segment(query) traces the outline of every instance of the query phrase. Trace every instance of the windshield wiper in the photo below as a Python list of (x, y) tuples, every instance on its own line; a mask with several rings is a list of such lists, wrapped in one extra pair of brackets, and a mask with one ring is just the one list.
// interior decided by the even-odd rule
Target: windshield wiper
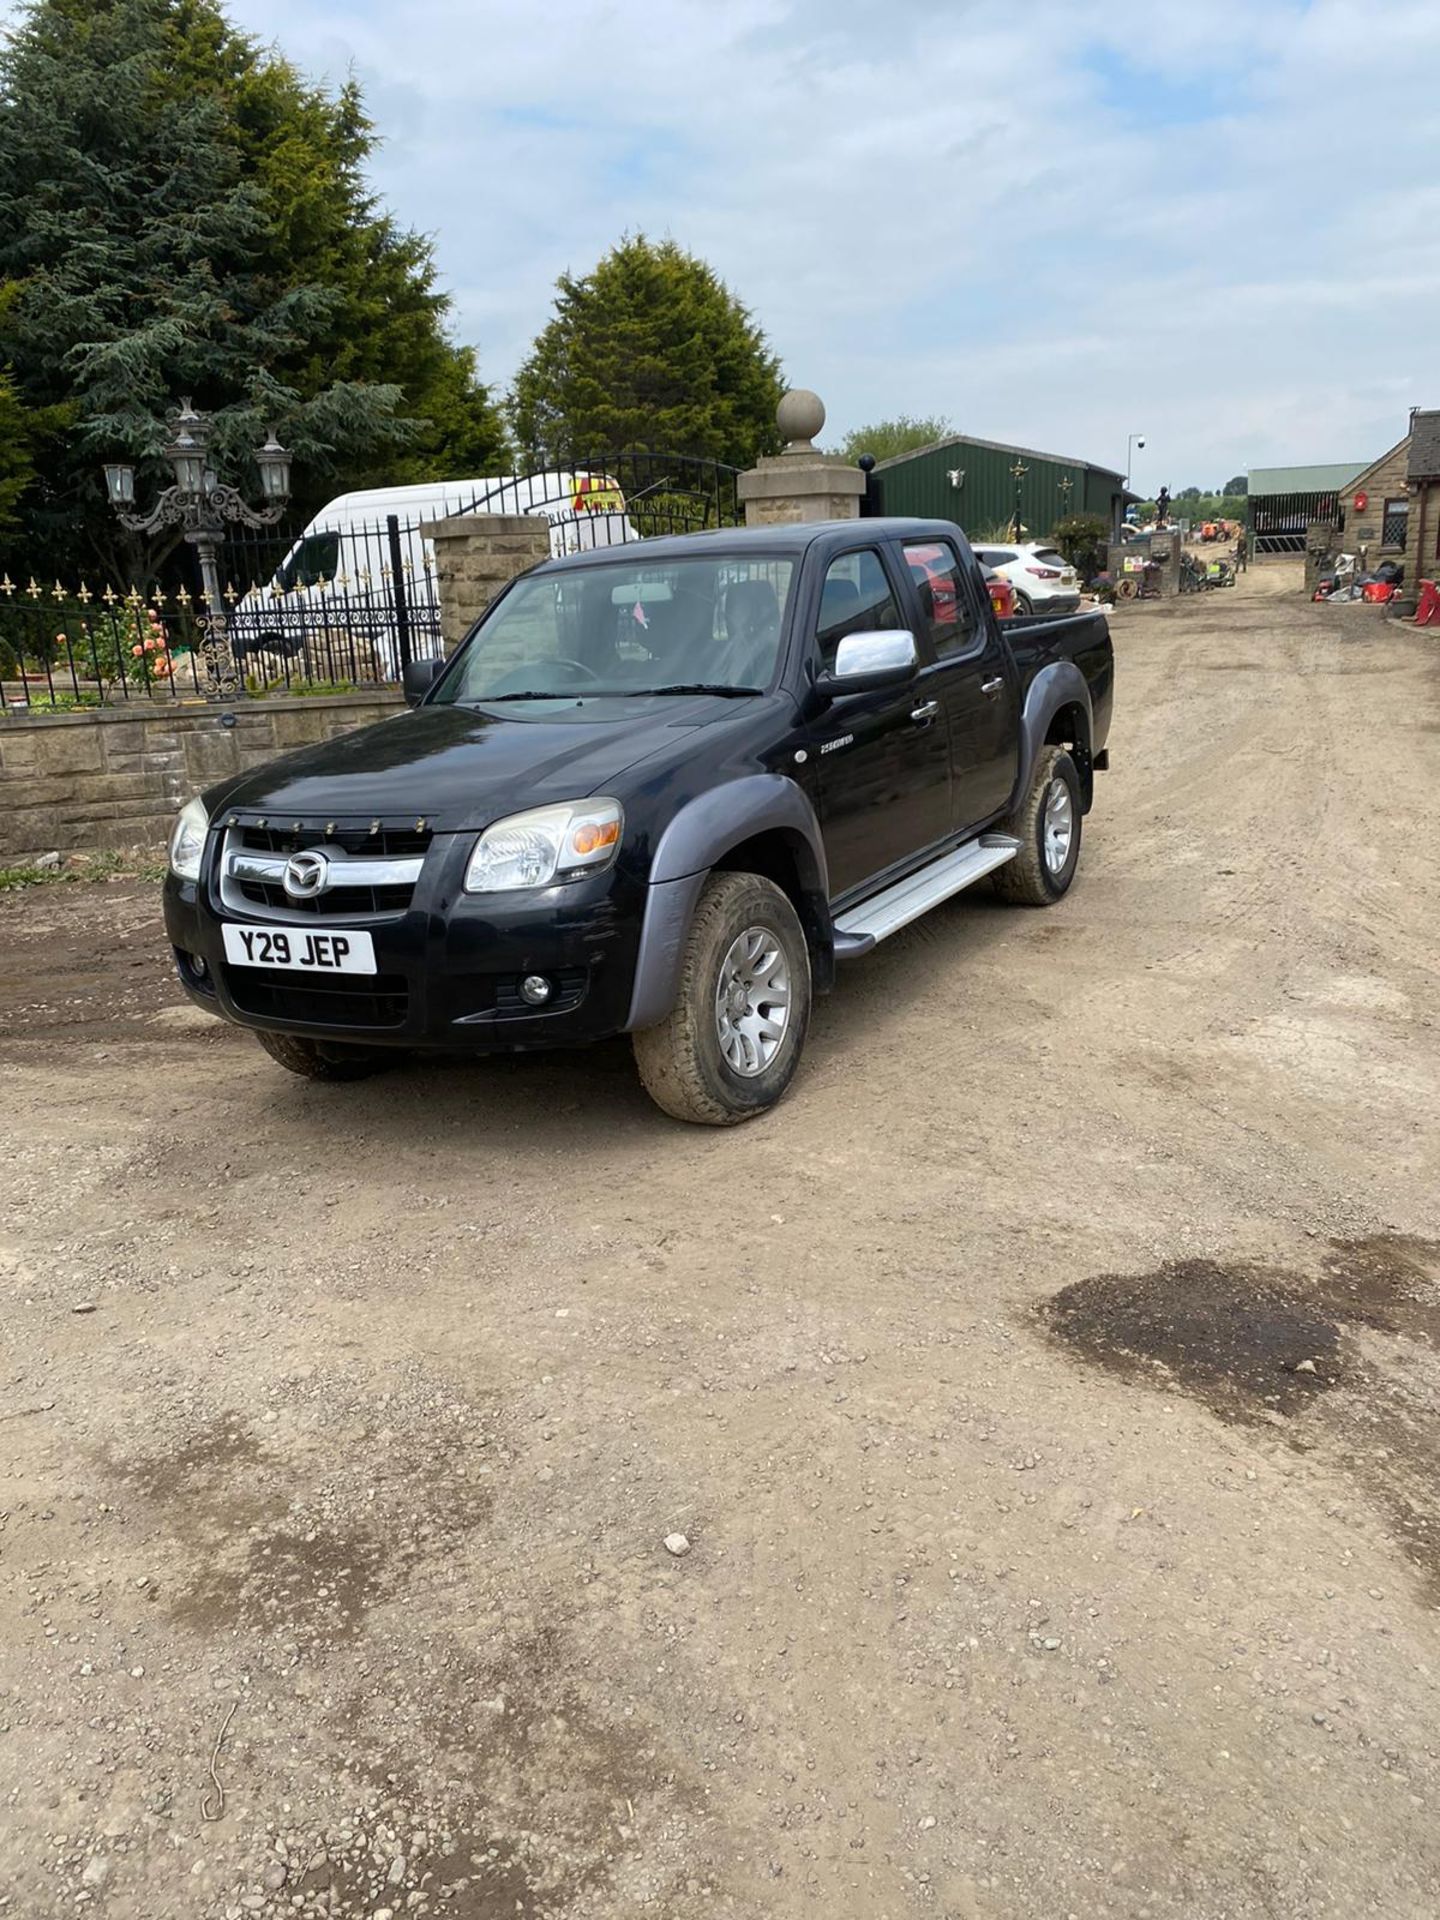
[(560, 692), (549, 690), (535, 690), (508, 692), (492, 695), (479, 695), (464, 704), (479, 705), (513, 701), (560, 700), (580, 699), (587, 696), (591, 690), (587, 688)]
[(713, 695), (723, 697), (738, 697), (759, 695), (762, 690), (758, 688), (719, 683), (692, 682), (667, 684), (655, 687), (627, 688), (625, 692), (640, 696), (677, 695)]

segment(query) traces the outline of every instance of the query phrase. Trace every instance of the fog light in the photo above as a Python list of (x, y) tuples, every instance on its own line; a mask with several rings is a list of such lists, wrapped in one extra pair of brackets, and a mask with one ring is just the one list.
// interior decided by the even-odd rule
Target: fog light
[(192, 953), (189, 957), (192, 970), (197, 979), (206, 979), (209, 971), (207, 962), (202, 956)]
[(531, 1006), (541, 1006), (551, 998), (553, 990), (551, 982), (544, 976), (534, 974), (526, 976), (522, 981), (520, 989), (522, 998)]

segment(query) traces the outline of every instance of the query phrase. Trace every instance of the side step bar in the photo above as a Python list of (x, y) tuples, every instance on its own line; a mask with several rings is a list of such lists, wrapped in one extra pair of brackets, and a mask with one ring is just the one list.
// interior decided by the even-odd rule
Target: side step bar
[(836, 920), (834, 948), (837, 959), (857, 958), (946, 899), (968, 887), (1017, 855), (1021, 843), (1012, 836), (989, 832), (951, 852), (871, 898), (843, 912)]

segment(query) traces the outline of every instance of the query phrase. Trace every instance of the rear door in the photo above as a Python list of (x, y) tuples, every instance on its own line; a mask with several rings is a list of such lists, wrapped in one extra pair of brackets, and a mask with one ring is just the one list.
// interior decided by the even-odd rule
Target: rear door
[(935, 659), (934, 678), (946, 711), (951, 752), (952, 831), (968, 833), (992, 819), (1007, 806), (1018, 768), (1019, 734), (1017, 691), (1014, 671), (978, 567), (967, 563), (955, 542), (943, 537), (900, 542), (900, 551), (917, 603), (915, 617)]
[[(817, 755), (820, 813), (833, 899), (848, 894), (890, 869), (918, 863), (926, 851), (943, 843), (951, 829), (950, 750), (943, 703), (923, 634), (916, 634), (922, 667), (906, 687), (843, 697), (822, 714), (812, 730), (812, 750)], [(904, 583), (875, 545), (832, 557), (825, 573), (813, 643), (815, 668), (833, 669), (839, 644), (848, 634), (906, 627)]]

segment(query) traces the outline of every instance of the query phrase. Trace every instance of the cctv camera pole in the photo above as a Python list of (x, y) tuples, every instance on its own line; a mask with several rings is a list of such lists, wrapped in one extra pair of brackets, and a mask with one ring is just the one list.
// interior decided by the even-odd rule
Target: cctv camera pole
[(1145, 440), (1142, 434), (1133, 433), (1128, 436), (1127, 443), (1127, 463), (1124, 483), (1126, 491), (1130, 490), (1131, 473), (1133, 466), (1133, 453), (1136, 448), (1143, 450), (1145, 446)]

